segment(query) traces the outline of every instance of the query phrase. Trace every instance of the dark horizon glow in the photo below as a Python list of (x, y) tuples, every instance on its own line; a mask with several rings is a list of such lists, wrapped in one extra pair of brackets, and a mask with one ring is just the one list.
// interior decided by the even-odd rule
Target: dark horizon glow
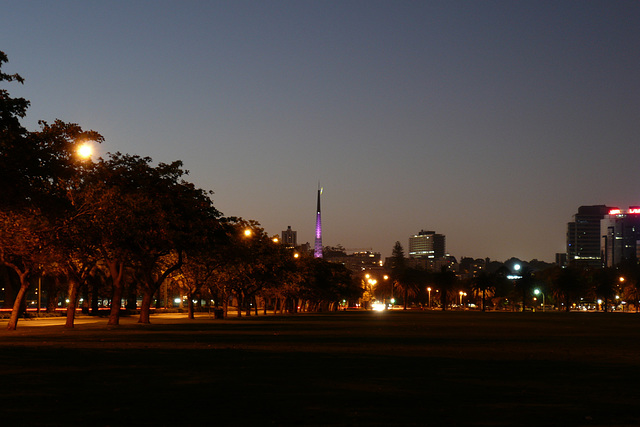
[(314, 240), (314, 190), (319, 179), (323, 184), (323, 244), (372, 249), (389, 257), (396, 240), (406, 248), (410, 236), (425, 228), (446, 236), (446, 251), (457, 257), (553, 261), (556, 252), (565, 252), (566, 226), (580, 205), (639, 206), (640, 198), (635, 174), (640, 153), (640, 3), (634, 0), (578, 2), (561, 0), (409, 1), (354, 0), (341, 2), (282, 0), (268, 1), (160, 1), (96, 2), (26, 0), (4, 6), (0, 21), (4, 36), (0, 47), (10, 58), (3, 71), (22, 74), (26, 83), (5, 85), (11, 94), (32, 101), (24, 125), (35, 131), (38, 120), (62, 119), (100, 132), (106, 139), (93, 156), (117, 151), (153, 157), (157, 163), (182, 159), (193, 183), (214, 193), (215, 206), (224, 214), (258, 220), (269, 234), (278, 234), (290, 224), (302, 243)]

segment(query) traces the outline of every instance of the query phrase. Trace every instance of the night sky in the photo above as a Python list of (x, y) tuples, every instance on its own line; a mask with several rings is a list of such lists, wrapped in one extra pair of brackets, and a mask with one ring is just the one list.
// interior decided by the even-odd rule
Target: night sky
[(408, 250), (408, 237), (424, 229), (446, 234), (448, 252), (455, 256), (554, 260), (555, 253), (565, 251), (566, 224), (580, 205), (605, 204), (624, 208), (640, 204), (636, 177), (640, 158), (640, 1), (303, 1), (4, 1), (0, 2), (0, 49), (10, 57), (2, 71), (22, 74), (26, 84), (3, 84), (12, 94), (32, 101), (24, 125), (36, 131), (38, 120), (62, 119), (99, 132), (106, 138), (97, 155), (118, 151), (152, 157), (157, 162), (183, 160), (191, 182), (214, 193), (214, 205), (225, 214), (258, 220), (269, 234), (278, 234), (289, 226), (298, 231), (298, 240), (313, 245), (317, 182), (322, 185), (323, 244), (372, 249), (388, 257), (396, 240)]

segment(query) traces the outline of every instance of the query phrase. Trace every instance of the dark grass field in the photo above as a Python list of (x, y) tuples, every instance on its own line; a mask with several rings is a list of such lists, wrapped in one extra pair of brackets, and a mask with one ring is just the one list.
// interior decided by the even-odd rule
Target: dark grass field
[(48, 425), (53, 426), (217, 425), (392, 426), (539, 426), (640, 425), (640, 315), (615, 313), (499, 313), (414, 311), (410, 312), (348, 312), (215, 320), (204, 317), (194, 320), (154, 317), (151, 325), (139, 325), (127, 318), (119, 328), (107, 328), (105, 319), (66, 330), (59, 326), (36, 326), (40, 320), (19, 322), (17, 331), (0, 330), (0, 426)]

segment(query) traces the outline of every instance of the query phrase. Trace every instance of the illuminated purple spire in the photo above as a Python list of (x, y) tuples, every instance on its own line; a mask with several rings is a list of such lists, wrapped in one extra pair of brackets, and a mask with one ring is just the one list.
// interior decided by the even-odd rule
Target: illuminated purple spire
[(316, 226), (315, 237), (314, 258), (322, 258), (323, 256), (322, 236), (321, 213), (321, 199), (322, 189), (318, 183), (317, 209)]

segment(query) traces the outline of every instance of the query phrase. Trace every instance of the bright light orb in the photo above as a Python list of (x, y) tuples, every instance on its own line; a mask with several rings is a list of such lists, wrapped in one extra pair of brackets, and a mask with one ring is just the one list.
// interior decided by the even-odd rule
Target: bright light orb
[(372, 309), (375, 311), (384, 311), (385, 309), (385, 305), (382, 303), (378, 302), (374, 302), (373, 304), (372, 302)]
[(78, 148), (77, 152), (79, 156), (86, 159), (91, 157), (93, 150), (91, 145), (87, 143), (81, 144)]

